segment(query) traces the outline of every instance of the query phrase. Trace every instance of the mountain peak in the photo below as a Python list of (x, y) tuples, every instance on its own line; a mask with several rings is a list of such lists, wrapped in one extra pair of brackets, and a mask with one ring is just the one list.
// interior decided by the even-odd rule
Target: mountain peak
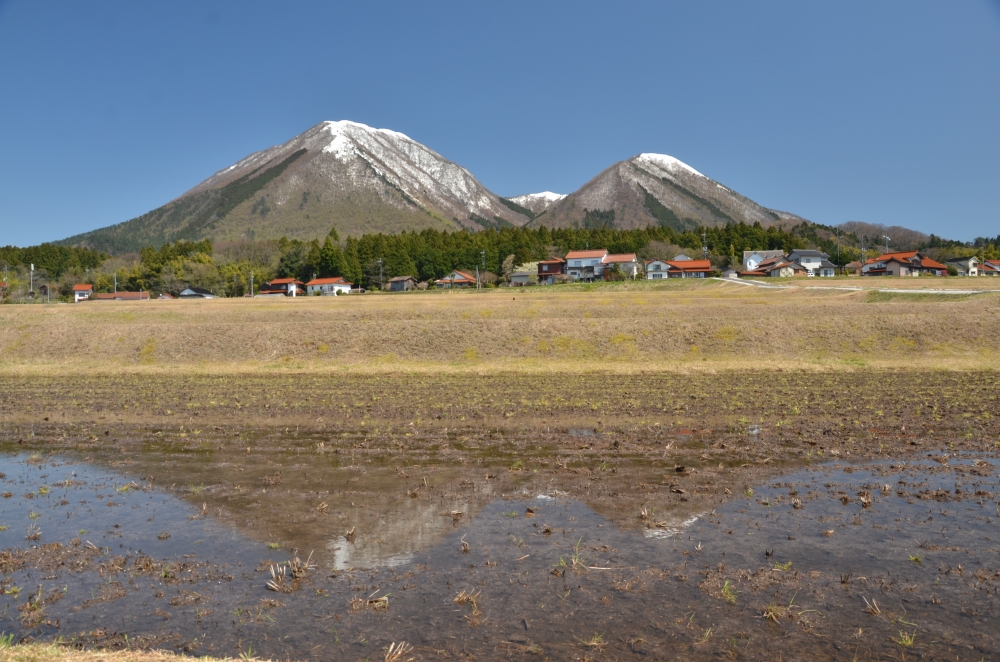
[(675, 172), (684, 171), (701, 177), (705, 177), (704, 175), (690, 166), (680, 160), (668, 155), (652, 153), (641, 153), (634, 160), (646, 163), (654, 164), (671, 172)]

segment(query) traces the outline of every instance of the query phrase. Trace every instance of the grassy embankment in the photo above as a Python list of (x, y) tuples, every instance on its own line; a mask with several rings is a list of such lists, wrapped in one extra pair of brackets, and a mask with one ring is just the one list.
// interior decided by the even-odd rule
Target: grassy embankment
[(0, 375), (135, 373), (149, 374), (298, 373), (376, 373), (423, 372), (468, 374), (598, 372), (626, 373), (784, 369), (833, 371), (867, 368), (936, 369), (995, 369), (1000, 367), (1000, 336), (991, 330), (1000, 311), (1000, 295), (897, 295), (882, 293), (810, 290), (771, 290), (719, 282), (685, 281), (560, 287), (291, 299), (184, 301), (106, 302), (51, 306), (5, 306), (0, 309)]

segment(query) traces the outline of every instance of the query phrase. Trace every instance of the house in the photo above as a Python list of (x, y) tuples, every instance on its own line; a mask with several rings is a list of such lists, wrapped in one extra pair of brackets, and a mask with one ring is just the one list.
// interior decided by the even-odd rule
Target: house
[(512, 274), (510, 280), (510, 286), (525, 286), (534, 284), (533, 279), (537, 279), (537, 275), (535, 273), (527, 271), (519, 271)]
[(713, 273), (714, 269), (709, 260), (675, 260), (665, 261), (669, 268), (668, 277), (673, 278), (705, 278)]
[(1000, 260), (985, 260), (981, 265), (979, 269), (980, 274), (986, 276), (996, 276), (1000, 275)]
[(797, 249), (790, 252), (787, 256), (788, 260), (799, 264), (807, 270), (809, 276), (822, 276), (833, 277), (835, 268), (829, 261), (829, 255), (820, 251), (814, 250)]
[[(389, 291), (396, 292), (402, 292), (416, 289), (417, 285), (416, 278), (407, 275), (394, 277), (389, 280)], [(351, 286), (349, 282), (347, 286)]]
[(637, 277), (640, 269), (636, 254), (631, 253), (629, 254), (612, 254), (606, 255), (602, 260), (603, 274), (606, 278), (616, 266), (625, 277), (633, 279)]
[(862, 268), (862, 275), (869, 276), (918, 276), (923, 273), (939, 276), (947, 276), (947, 266), (923, 256), (917, 251), (898, 252), (886, 253), (878, 257), (867, 260)]
[[(325, 295), (330, 295), (349, 294), (352, 284), (348, 282), (342, 277), (331, 277), (314, 279), (305, 284), (307, 294), (312, 295), (316, 294)], [(391, 279), (389, 284), (393, 283)]]
[(303, 283), (293, 278), (278, 278), (264, 284), (260, 290), (258, 296), (288, 296), (295, 297), (305, 293), (305, 287)]
[(775, 256), (769, 256), (761, 260), (754, 269), (747, 270), (740, 273), (740, 276), (747, 277), (770, 277), (773, 266), (786, 261), (783, 252), (779, 255)]
[(728, 279), (735, 279), (739, 278), (739, 272), (734, 269), (730, 268), (722, 271), (722, 277)]
[(786, 258), (766, 266), (768, 277), (806, 277), (810, 275), (807, 269), (797, 262), (791, 261)]
[(784, 257), (784, 252), (781, 250), (762, 250), (758, 251), (743, 251), (743, 259), (742, 263), (744, 268), (744, 272), (748, 272), (756, 270), (763, 261), (770, 258), (775, 258)]
[(201, 288), (193, 287), (189, 287), (179, 292), (179, 298), (184, 299), (198, 299), (202, 298), (207, 299), (215, 298), (214, 294), (208, 290)]
[(570, 251), (566, 256), (566, 273), (574, 280), (592, 281), (596, 279), (602, 279), (604, 268), (603, 259), (609, 255), (607, 249), (596, 249), (592, 250)]
[(546, 284), (550, 285), (560, 280), (558, 277), (564, 275), (567, 263), (565, 259), (554, 256), (551, 256), (547, 259), (539, 261), (537, 274), (539, 284)]
[(644, 264), (645, 268), (646, 279), (652, 280), (668, 278), (670, 266), (665, 260), (653, 259), (651, 260), (646, 260)]
[(454, 270), (442, 279), (435, 280), (435, 285), (442, 288), (463, 287), (475, 287), (476, 283), (475, 276), (466, 272), (458, 270)]
[(73, 287), (74, 302), (80, 302), (89, 299), (93, 293), (93, 284), (75, 284)]
[(979, 275), (979, 259), (975, 256), (966, 257), (953, 258), (946, 261), (946, 266), (954, 266), (957, 270), (959, 276), (967, 276), (974, 277)]
[(93, 295), (93, 299), (100, 301), (130, 301), (149, 300), (150, 296), (149, 292), (140, 291), (138, 292), (130, 292), (121, 291), (113, 293), (100, 293)]

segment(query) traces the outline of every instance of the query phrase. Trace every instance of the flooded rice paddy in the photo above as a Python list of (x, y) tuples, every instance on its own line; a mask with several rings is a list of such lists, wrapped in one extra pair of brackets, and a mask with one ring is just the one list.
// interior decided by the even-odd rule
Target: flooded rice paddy
[[(912, 453), (904, 458), (767, 463), (754, 473), (738, 475), (727, 463), (678, 466), (662, 452), (572, 461), (537, 449), (513, 455), (459, 445), (369, 457), (350, 444), (306, 436), (282, 443), (201, 433), (196, 440), (147, 431), (127, 443), (34, 444), (9, 440), (0, 456), (0, 620), (0, 629), (20, 639), (54, 640), (95, 648), (164, 648), (199, 654), (298, 659), (383, 659), (390, 643), (406, 641), (417, 659), (505, 659), (524, 656), (557, 659), (992, 659), (1000, 652), (997, 589), (1000, 584), (1000, 494), (993, 457), (968, 451)], [(696, 431), (679, 430), (673, 440), (708, 447), (715, 442)], [(575, 429), (567, 435), (581, 443), (601, 435)]]

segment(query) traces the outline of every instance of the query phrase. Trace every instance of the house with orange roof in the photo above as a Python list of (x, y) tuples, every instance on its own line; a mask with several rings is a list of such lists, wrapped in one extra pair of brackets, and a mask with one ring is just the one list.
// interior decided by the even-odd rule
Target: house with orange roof
[(924, 273), (937, 276), (947, 276), (947, 266), (922, 255), (917, 251), (902, 251), (886, 253), (866, 261), (862, 268), (862, 275), (869, 276), (892, 276), (903, 277), (918, 276)]
[(604, 270), (603, 259), (609, 255), (607, 249), (594, 249), (592, 250), (580, 250), (568, 252), (565, 258), (566, 262), (566, 273), (574, 280), (592, 281), (602, 279)]
[(645, 261), (645, 279), (654, 280), (668, 278), (707, 278), (714, 270), (709, 260), (694, 260), (682, 255), (672, 260), (664, 260), (654, 259)]
[(613, 269), (617, 268), (625, 277), (633, 279), (639, 274), (640, 266), (637, 257), (635, 253), (627, 254), (611, 254), (605, 255), (601, 262), (602, 268), (602, 274), (606, 278)]
[(980, 274), (986, 276), (1000, 276), (1000, 260), (985, 260), (980, 267)]
[(73, 287), (74, 302), (77, 303), (89, 299), (93, 294), (93, 284), (75, 284)]
[(348, 294), (353, 284), (347, 281), (341, 276), (336, 277), (315, 278), (305, 284), (307, 294), (312, 295), (321, 295), (332, 296), (344, 294)]
[(476, 279), (475, 275), (456, 269), (443, 278), (435, 280), (435, 286), (448, 289), (453, 287), (458, 288), (476, 287)]
[(293, 278), (278, 278), (264, 284), (259, 291), (258, 296), (289, 296), (294, 297), (304, 295), (305, 291), (305, 287), (303, 283)]

